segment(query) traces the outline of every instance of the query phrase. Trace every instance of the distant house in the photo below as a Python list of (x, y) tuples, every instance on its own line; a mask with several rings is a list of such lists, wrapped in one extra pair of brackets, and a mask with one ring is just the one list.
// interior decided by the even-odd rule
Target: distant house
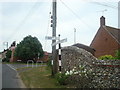
[(90, 47), (95, 49), (95, 56), (98, 57), (105, 55), (110, 55), (115, 56), (115, 51), (119, 49), (120, 49), (120, 29), (115, 28), (108, 26), (105, 25), (105, 17), (102, 16), (100, 19), (100, 27), (97, 32), (95, 36), (90, 45)]
[(52, 54), (45, 51), (44, 52), (44, 56), (37, 60), (39, 62), (40, 61), (45, 62), (49, 61), (49, 58), (51, 55)]
[(5, 50), (4, 48), (4, 51), (0, 53), (0, 58), (2, 59), (6, 58), (6, 54), (8, 49)]
[(18, 60), (17, 59), (14, 55), (15, 50), (16, 46), (16, 41), (14, 41), (9, 48), (9, 50), (13, 51), (12, 52), (11, 55), (10, 62), (14, 62)]
[(94, 55), (95, 51), (95, 49), (94, 49), (89, 46), (82, 44), (78, 43), (71, 46), (76, 46), (76, 47), (84, 49), (89, 52), (93, 55)]
[(15, 46), (11, 46), (10, 49), (12, 51), (11, 55), (10, 62), (14, 62), (17, 61), (17, 57), (16, 59), (14, 55), (15, 49), (16, 47)]

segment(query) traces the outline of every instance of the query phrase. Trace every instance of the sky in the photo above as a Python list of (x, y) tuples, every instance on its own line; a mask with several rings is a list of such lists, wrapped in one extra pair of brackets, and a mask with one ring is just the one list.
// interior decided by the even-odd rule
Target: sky
[[(51, 16), (50, 12), (52, 12), (52, 0), (25, 0), (0, 0), (0, 51), (2, 51), (7, 48), (5, 43), (8, 42), (8, 46), (10, 46), (14, 40), (18, 43), (25, 37), (29, 35), (31, 35), (37, 37), (41, 43), (43, 47), (43, 50), (46, 51), (51, 52), (52, 48), (51, 45), (52, 41), (51, 40), (47, 40), (46, 41), (45, 36), (52, 36), (52, 28), (50, 27), (51, 23)], [(100, 17), (103, 15), (106, 19), (106, 25), (109, 26), (113, 27), (118, 28), (118, 1), (116, 0), (103, 0), (105, 1), (99, 0), (57, 0), (57, 28), (56, 35), (60, 34), (61, 35), (61, 39), (67, 38), (67, 42), (63, 43), (62, 42), (62, 47), (67, 46), (73, 45), (74, 43), (74, 29), (76, 29), (76, 43), (79, 43), (84, 44), (89, 46), (95, 35), (100, 26)]]

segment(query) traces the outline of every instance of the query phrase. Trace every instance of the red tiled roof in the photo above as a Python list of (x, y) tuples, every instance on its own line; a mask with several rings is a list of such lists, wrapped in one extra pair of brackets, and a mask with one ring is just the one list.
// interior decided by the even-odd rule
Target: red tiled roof
[(48, 55), (48, 53), (46, 52), (44, 52), (44, 55)]
[(91, 47), (83, 44), (78, 43), (71, 46), (76, 46), (76, 47), (84, 49), (93, 54), (94, 54), (95, 51), (96, 50)]
[(103, 28), (116, 40), (120, 45), (120, 29), (111, 27), (109, 26), (103, 26)]

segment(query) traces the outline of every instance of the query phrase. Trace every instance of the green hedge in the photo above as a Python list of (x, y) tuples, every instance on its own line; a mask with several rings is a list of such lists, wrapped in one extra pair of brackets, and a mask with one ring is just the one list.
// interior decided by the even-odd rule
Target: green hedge
[(105, 55), (100, 57), (97, 59), (104, 60), (111, 60), (116, 59), (111, 55)]

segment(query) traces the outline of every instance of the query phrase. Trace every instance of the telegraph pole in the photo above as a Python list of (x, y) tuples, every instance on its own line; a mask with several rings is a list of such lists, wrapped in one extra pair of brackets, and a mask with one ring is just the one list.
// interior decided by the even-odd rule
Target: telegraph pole
[(74, 44), (76, 44), (76, 29), (74, 27)]
[(8, 42), (6, 42), (7, 44), (6, 45), (8, 50)]
[(107, 9), (100, 11), (102, 12), (102, 16), (104, 16), (104, 12), (108, 11), (107, 10)]
[(8, 48), (8, 42), (3, 42), (3, 45), (7, 46), (6, 47), (7, 50)]
[[(56, 17), (57, 9), (56, 11), (57, 5), (57, 4), (56, 0), (53, 0), (52, 5), (52, 20), (53, 18), (52, 26), (52, 37), (56, 37)], [(52, 75), (55, 75), (57, 72), (57, 61), (56, 57), (57, 59), (56, 54), (56, 45), (52, 46), (52, 54), (53, 66), (52, 70), (53, 68), (52, 72)], [(55, 43), (56, 41), (57, 40), (52, 40), (52, 43)]]
[(101, 12), (102, 16), (104, 16), (104, 13), (108, 10), (106, 9), (104, 10), (98, 11), (96, 12)]

